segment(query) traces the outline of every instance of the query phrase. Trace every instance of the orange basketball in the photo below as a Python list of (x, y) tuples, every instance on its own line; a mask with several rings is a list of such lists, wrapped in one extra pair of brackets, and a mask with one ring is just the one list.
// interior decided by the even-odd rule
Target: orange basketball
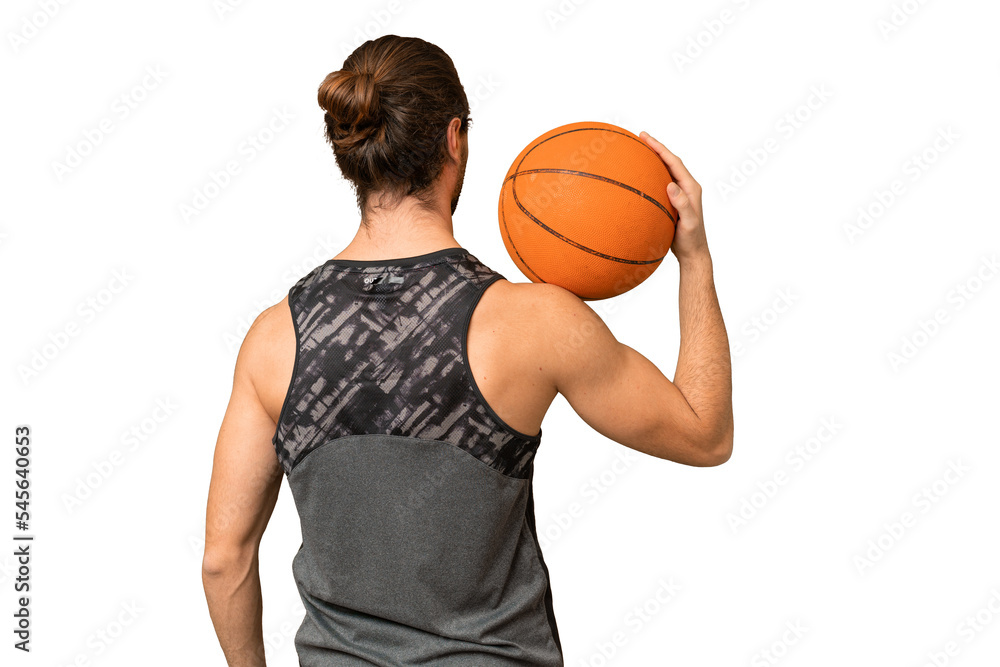
[(557, 127), (534, 140), (516, 157), (505, 178), (499, 200), (499, 226), (505, 246), (516, 265), (530, 281), (557, 284), (586, 300), (604, 299), (624, 293), (641, 283), (655, 270), (665, 256), (672, 242), (677, 214), (667, 198), (666, 188), (672, 179), (661, 158), (635, 134), (611, 124), (599, 122), (579, 122)]

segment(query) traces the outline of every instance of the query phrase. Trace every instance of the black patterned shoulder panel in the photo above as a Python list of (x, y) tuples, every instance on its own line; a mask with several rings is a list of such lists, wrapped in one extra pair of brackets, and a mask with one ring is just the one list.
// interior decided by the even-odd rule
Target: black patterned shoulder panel
[(462, 248), (448, 248), (416, 257), (376, 262), (330, 260), (300, 279), (289, 291), (288, 300), (296, 332), (297, 348), (293, 374), (272, 442), (287, 475), (310, 452), (346, 435), (383, 434), (444, 441), (464, 450), (506, 476), (526, 478), (541, 437), (518, 432), (501, 420), (486, 402), (471, 376), (465, 344), (470, 317), (485, 288), (503, 276), (487, 267)]

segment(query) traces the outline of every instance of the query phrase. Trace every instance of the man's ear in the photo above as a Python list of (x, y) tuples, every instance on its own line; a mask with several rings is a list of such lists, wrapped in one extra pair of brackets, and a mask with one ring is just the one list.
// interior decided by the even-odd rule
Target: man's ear
[(452, 160), (457, 164), (461, 163), (462, 148), (461, 143), (462, 139), (460, 133), (462, 122), (460, 118), (456, 117), (450, 121), (447, 132), (447, 140), (448, 150)]

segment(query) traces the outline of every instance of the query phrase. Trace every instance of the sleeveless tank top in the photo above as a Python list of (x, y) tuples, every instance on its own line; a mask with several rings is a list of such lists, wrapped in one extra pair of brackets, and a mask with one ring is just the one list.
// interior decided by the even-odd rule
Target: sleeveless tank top
[(301, 522), (302, 541), (291, 567), (306, 614), (293, 640), (302, 666), (364, 665), (393, 666), (564, 666), (548, 574), (536, 534), (532, 488), (533, 460), (541, 438), (514, 430), (489, 407), (471, 374), (466, 343), (471, 314), (486, 288), (501, 277), (462, 248), (448, 248), (414, 257), (371, 261), (330, 259), (293, 284), (287, 296), (297, 338), (294, 368), (273, 440)]

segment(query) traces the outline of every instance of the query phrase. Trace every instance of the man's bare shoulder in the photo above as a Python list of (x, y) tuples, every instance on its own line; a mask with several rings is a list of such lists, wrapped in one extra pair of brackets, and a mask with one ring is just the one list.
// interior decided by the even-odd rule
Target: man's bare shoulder
[(550, 353), (553, 346), (560, 346), (570, 339), (577, 339), (582, 335), (592, 333), (598, 328), (604, 328), (603, 322), (595, 311), (574, 293), (560, 286), (548, 283), (512, 283), (506, 280), (497, 282), (502, 285), (491, 302), (491, 310), (496, 320), (508, 323), (517, 331), (519, 340), (544, 353)]
[[(621, 348), (598, 314), (581, 298), (565, 288), (547, 283), (504, 283), (491, 310), (491, 319), (498, 324), (495, 328), (500, 337), (509, 365), (519, 369), (528, 369), (555, 392), (588, 384), (595, 375), (592, 369), (602, 369), (619, 362)], [(541, 370), (541, 377), (534, 373)]]
[(295, 337), (287, 295), (282, 300), (262, 311), (255, 319), (249, 328), (244, 340), (242, 348), (246, 350), (249, 356), (254, 357), (266, 353), (274, 347), (288, 341), (290, 335), (293, 342)]
[(295, 358), (296, 337), (286, 296), (279, 302), (261, 312), (251, 325), (243, 341), (237, 362), (237, 374), (243, 374), (254, 386), (261, 401), (274, 420), (277, 416), (283, 399), (283, 393), (289, 383)]
[(586, 306), (582, 299), (567, 289), (550, 283), (512, 282), (505, 280), (501, 280), (497, 283), (503, 286), (497, 293), (497, 303), (510, 310), (518, 313), (536, 317), (547, 313), (551, 314), (554, 310), (562, 314)]
[(531, 319), (540, 330), (548, 333), (550, 338), (586, 323), (594, 324), (600, 319), (596, 312), (581, 298), (566, 288), (550, 283), (529, 283), (508, 283), (509, 287), (507, 293), (510, 308), (519, 311), (523, 316)]

